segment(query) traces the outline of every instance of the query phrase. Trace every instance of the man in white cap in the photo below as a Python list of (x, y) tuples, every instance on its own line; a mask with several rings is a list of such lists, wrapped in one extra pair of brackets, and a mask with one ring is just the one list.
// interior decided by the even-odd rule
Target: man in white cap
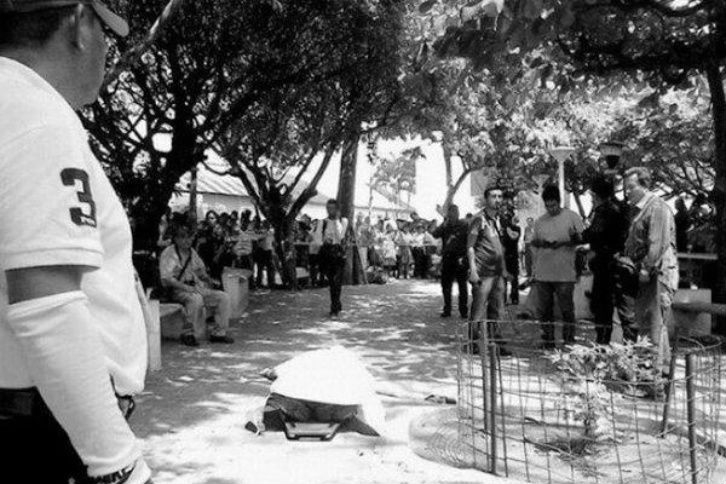
[(123, 207), (89, 147), (86, 133), (74, 111), (96, 100), (104, 75), (109, 35), (125, 36), (129, 32), (126, 22), (96, 0), (0, 0), (0, 171), (4, 176), (0, 189), (0, 359), (0, 481), (11, 483), (114, 483), (141, 484), (150, 482), (150, 470), (142, 458), (140, 446), (126, 421), (133, 406), (132, 396), (143, 389), (147, 353), (143, 317), (135, 290), (131, 251), (131, 232)]

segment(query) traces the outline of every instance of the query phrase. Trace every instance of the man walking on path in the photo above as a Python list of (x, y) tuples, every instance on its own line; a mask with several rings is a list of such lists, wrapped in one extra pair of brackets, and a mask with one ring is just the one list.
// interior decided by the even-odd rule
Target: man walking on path
[[(472, 286), (472, 304), (470, 312), (470, 322), (469, 333), (472, 343), (478, 341), (481, 336), (481, 322), (488, 321), (487, 334), (491, 341), (502, 345), (502, 339), (498, 322), (502, 319), (504, 303), (504, 254), (501, 238), (502, 225), (499, 216), (499, 212), (503, 199), (503, 190), (497, 187), (490, 187), (485, 192), (485, 209), (473, 218), (469, 227), (467, 243), (467, 254), (469, 269), (469, 281)], [(499, 353), (505, 356), (511, 353), (501, 345)], [(478, 345), (474, 345), (475, 353)]]
[(441, 239), (443, 244), (442, 253), (441, 281), (444, 303), (443, 311), (441, 317), (446, 318), (451, 316), (452, 308), (452, 288), (455, 280), (458, 286), (458, 307), (460, 316), (465, 319), (468, 315), (467, 256), (467, 248), (468, 226), (464, 221), (460, 220), (460, 214), (458, 205), (451, 204), (448, 208), (446, 217), (442, 225), (436, 228), (433, 233), (433, 237)]
[(639, 285), (635, 302), (635, 315), (640, 335), (648, 336), (655, 347), (656, 355), (655, 366), (664, 369), (668, 364), (670, 353), (667, 324), (671, 315), (671, 306), (675, 292), (677, 291), (679, 278), (674, 217), (668, 205), (659, 197), (649, 191), (651, 180), (650, 172), (645, 168), (636, 167), (627, 171), (625, 177), (625, 191), (628, 201), (636, 208), (625, 245), (624, 255), (632, 260), (638, 270)]
[(576, 213), (560, 206), (561, 199), (558, 187), (554, 185), (549, 185), (544, 188), (542, 197), (546, 207), (546, 213), (535, 222), (532, 246), (535, 250), (533, 265), (533, 294), (529, 295), (534, 298), (534, 318), (542, 322), (543, 342), (546, 349), (555, 348), (554, 319), (554, 303), (555, 297), (562, 316), (563, 326), (563, 339), (566, 344), (574, 344), (575, 338), (574, 287), (577, 279), (576, 266), (576, 247), (581, 241), (581, 236), (584, 229), (582, 221)]
[(629, 219), (626, 206), (615, 198), (612, 179), (601, 174), (592, 181), (590, 191), (594, 206), (589, 227), (583, 232), (583, 242), (588, 243), (595, 254), (589, 265), (593, 275), (593, 282), (591, 294), (591, 308), (594, 316), (596, 328), (596, 343), (601, 344), (608, 344), (611, 338), (613, 323), (613, 312), (617, 308), (623, 332), (624, 339), (632, 341), (636, 339), (632, 298), (616, 288), (615, 268), (615, 256), (622, 252), (629, 227)]
[(320, 266), (328, 281), (330, 293), (330, 316), (335, 317), (339, 315), (342, 310), (341, 298), (343, 277), (346, 257), (346, 250), (345, 246), (348, 229), (348, 219), (340, 217), (340, 212), (337, 200), (332, 199), (327, 202), (326, 207), (329, 216), (317, 224), (315, 241), (320, 241), (320, 248), (318, 257)]
[(131, 230), (123, 207), (88, 143), (88, 136), (75, 111), (95, 101), (104, 78), (109, 35), (127, 36), (128, 25), (98, 0), (15, 0), (0, 2), (0, 169), (4, 177), (0, 189), (0, 378), (0, 480), (4, 483), (68, 483), (141, 484), (150, 481), (150, 471), (143, 458), (140, 445), (126, 421), (133, 408), (132, 396), (143, 390), (147, 359), (146, 329), (134, 279)]

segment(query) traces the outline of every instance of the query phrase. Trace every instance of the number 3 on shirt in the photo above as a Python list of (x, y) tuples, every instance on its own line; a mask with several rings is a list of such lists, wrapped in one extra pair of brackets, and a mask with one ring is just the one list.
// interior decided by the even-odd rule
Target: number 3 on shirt
[(86, 213), (79, 207), (74, 207), (69, 210), (71, 219), (77, 226), (86, 226), (97, 227), (96, 216), (96, 205), (92, 197), (90, 186), (88, 173), (83, 170), (75, 168), (66, 168), (61, 173), (62, 185), (76, 187), (76, 181), (80, 181), (82, 186), (82, 190), (77, 192), (78, 200), (82, 203), (88, 205), (88, 213)]

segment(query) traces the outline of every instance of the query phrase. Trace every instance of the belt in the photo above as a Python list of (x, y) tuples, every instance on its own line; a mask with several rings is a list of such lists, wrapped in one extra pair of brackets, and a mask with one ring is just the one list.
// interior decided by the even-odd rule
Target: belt
[[(12, 389), (4, 389), (0, 388), (0, 419), (4, 419), (18, 417), (32, 417), (52, 414), (36, 388)], [(128, 420), (132, 414), (135, 408), (135, 402), (132, 396), (121, 396), (117, 395), (118, 405), (124, 417)]]

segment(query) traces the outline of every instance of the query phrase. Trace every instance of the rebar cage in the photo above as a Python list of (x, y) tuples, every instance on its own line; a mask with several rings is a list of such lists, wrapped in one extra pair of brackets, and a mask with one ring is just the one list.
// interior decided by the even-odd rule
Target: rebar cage
[[(482, 321), (480, 337), (471, 336), (471, 323), (463, 322), (458, 329), (458, 357), (457, 447), (467, 455), (459, 458), (477, 469), (534, 483), (620, 484), (675, 483), (691, 484), (707, 483), (723, 449), (718, 444), (722, 373), (720, 340), (714, 337), (695, 339), (679, 338), (674, 345), (669, 366), (660, 367), (649, 357), (647, 340), (632, 344), (599, 346), (589, 344), (596, 339), (593, 325), (585, 322), (576, 323), (576, 343), (565, 345), (560, 337), (554, 341), (558, 349), (545, 349), (542, 344), (540, 322), (526, 320)], [(561, 336), (565, 323), (555, 323), (555, 334)], [(499, 334), (491, 331), (496, 322)]]

